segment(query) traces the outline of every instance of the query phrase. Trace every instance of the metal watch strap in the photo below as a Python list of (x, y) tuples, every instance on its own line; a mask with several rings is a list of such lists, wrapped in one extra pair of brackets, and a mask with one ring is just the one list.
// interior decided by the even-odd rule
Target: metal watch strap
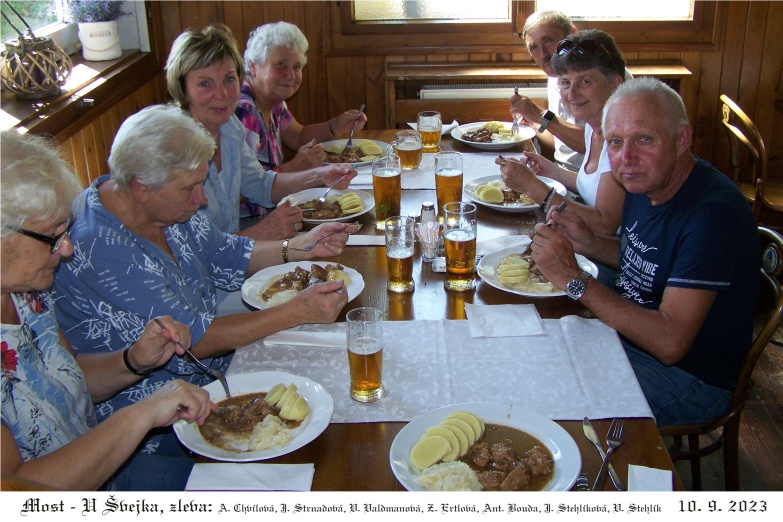
[(551, 111), (547, 109), (543, 115), (538, 131), (540, 133), (544, 132), (547, 128), (550, 122), (554, 119), (556, 115)]
[(583, 270), (576, 279), (570, 281), (567, 285), (567, 293), (568, 297), (575, 301), (577, 301), (585, 294), (587, 281), (592, 277), (590, 273)]

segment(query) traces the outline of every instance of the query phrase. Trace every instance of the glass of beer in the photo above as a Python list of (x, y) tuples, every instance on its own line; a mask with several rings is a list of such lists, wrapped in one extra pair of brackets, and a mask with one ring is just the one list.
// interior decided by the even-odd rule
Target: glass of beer
[(377, 230), (385, 230), (385, 221), (388, 217), (400, 214), (401, 202), (401, 165), (399, 156), (392, 154), (374, 159), (372, 164), (373, 186)]
[(444, 205), (453, 202), (458, 202), (462, 200), (463, 180), (463, 165), (461, 152), (438, 152), (435, 157), (435, 174), (436, 196), (438, 208), (437, 212), (440, 218), (442, 218)]
[(400, 216), (394, 216), (387, 219), (385, 223), (385, 236), (388, 271), (387, 289), (392, 292), (401, 293), (411, 292), (414, 290), (413, 271), (414, 237), (414, 228), (415, 222), (413, 218)]
[(477, 229), (476, 212), (476, 207), (473, 203), (453, 202), (444, 204), (444, 213), (443, 230), (445, 250), (446, 270), (446, 277), (444, 285), (447, 290), (462, 291), (474, 290), (475, 286), (475, 266)]
[(420, 133), (415, 130), (401, 130), (396, 132), (396, 140), (390, 144), (394, 151), (400, 158), (401, 166), (402, 170), (409, 170), (417, 168), (420, 164), (422, 157), (422, 138)]
[(383, 348), (383, 331), (382, 312), (375, 308), (367, 307), (350, 310), (346, 315), (346, 328), (350, 375), (350, 395), (352, 399), (361, 402), (375, 402), (384, 395), (384, 388), (382, 382)]
[(417, 128), (420, 133), (422, 138), (423, 152), (426, 153), (438, 152), (441, 138), (442, 122), (440, 113), (436, 111), (423, 111), (418, 114), (417, 124)]

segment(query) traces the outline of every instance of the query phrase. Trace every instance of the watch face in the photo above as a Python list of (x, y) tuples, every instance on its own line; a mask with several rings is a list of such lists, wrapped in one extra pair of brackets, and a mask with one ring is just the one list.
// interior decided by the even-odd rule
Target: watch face
[(567, 285), (567, 294), (571, 299), (576, 300), (582, 297), (582, 296), (586, 290), (586, 285), (582, 280), (577, 279), (570, 281)]

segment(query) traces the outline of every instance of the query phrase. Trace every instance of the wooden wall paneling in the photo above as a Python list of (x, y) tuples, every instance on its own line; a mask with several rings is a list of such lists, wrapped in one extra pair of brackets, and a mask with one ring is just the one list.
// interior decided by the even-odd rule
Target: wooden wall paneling
[[(746, 19), (741, 61), (741, 69), (737, 78), (739, 82), (736, 102), (742, 107), (756, 107), (762, 85), (760, 76), (761, 62), (763, 57), (767, 28), (766, 20), (770, 5), (766, 3), (750, 2)], [(757, 125), (756, 118), (752, 118)]]
[(182, 20), (182, 13), (180, 9), (180, 2), (156, 2), (156, 6), (159, 12), (160, 23), (162, 27), (163, 49), (161, 53), (163, 58), (162, 64), (165, 64), (165, 60), (169, 53), (173, 42), (176, 38), (186, 27)]
[(326, 58), (328, 75), (327, 76), (327, 91), (328, 97), (327, 104), (329, 117), (333, 117), (345, 111), (347, 104), (343, 94), (347, 92), (348, 70), (347, 57), (340, 56)]
[(81, 131), (74, 134), (63, 146), (71, 149), (71, 157), (73, 161), (72, 165), (78, 176), (81, 179), (83, 186), (89, 185), (89, 181), (87, 161), (85, 151), (85, 147), (83, 139), (83, 132)]
[(367, 98), (368, 80), (366, 72), (364, 56), (347, 58), (345, 63), (346, 69), (346, 79), (343, 97), (344, 99), (343, 108), (336, 113), (336, 115), (346, 110), (354, 109), (358, 109), (361, 104), (366, 102)]
[[(327, 51), (326, 39), (328, 23), (328, 9), (324, 2), (311, 2), (296, 5), (302, 6), (295, 15), (299, 21), (297, 25), (307, 36), (309, 45), (308, 60), (302, 87), (297, 95), (298, 98), (302, 98), (304, 109), (300, 117), (300, 122), (311, 123), (318, 123), (329, 120), (327, 90), (327, 72), (325, 58)], [(307, 81), (307, 87), (303, 83)]]
[(223, 13), (223, 23), (231, 28), (233, 34), (237, 41), (241, 53), (244, 53), (247, 40), (250, 31), (261, 23), (262, 18), (255, 13), (262, 8), (263, 2), (224, 2), (222, 9)]
[(682, 63), (693, 75), (680, 81), (680, 93), (685, 105), (689, 120), (695, 130), (698, 117), (698, 101), (699, 87), (701, 79), (701, 61), (702, 53), (696, 52), (684, 52), (681, 56)]
[[(760, 60), (757, 84), (757, 94), (755, 108), (752, 118), (764, 139), (770, 156), (774, 155), (779, 156), (783, 154), (782, 148), (770, 149), (770, 144), (773, 134), (774, 119), (780, 119), (783, 115), (774, 109), (775, 100), (783, 98), (783, 46), (780, 41), (783, 24), (783, 2), (770, 2), (768, 10), (765, 15), (766, 26), (764, 39), (759, 52)], [(747, 88), (753, 88), (752, 83)]]
[(386, 111), (386, 99), (384, 75), (384, 60), (382, 56), (367, 56), (365, 60), (366, 102), (367, 107), (365, 112), (368, 116), (367, 128), (372, 129), (378, 129), (387, 128), (387, 124), (385, 119)]
[[(206, 25), (200, 14), (200, 5), (203, 2), (195, 1), (183, 1), (181, 2), (174, 2), (179, 6), (180, 20), (180, 28), (173, 36), (172, 42), (180, 33), (189, 28), (196, 30), (202, 29)], [(213, 18), (211, 21), (220, 21)]]

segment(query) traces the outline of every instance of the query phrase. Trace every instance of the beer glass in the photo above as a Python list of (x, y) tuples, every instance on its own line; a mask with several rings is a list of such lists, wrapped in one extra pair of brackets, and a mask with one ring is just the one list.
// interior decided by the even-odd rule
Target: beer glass
[(364, 307), (351, 310), (346, 314), (346, 329), (350, 376), (350, 395), (352, 399), (361, 402), (374, 402), (383, 396), (384, 392), (382, 381), (383, 349), (382, 312), (376, 308)]
[(374, 159), (372, 164), (373, 186), (377, 230), (385, 230), (385, 221), (388, 217), (400, 214), (401, 200), (401, 168), (399, 156), (392, 154)]
[(425, 153), (438, 152), (441, 139), (442, 122), (440, 113), (436, 111), (423, 111), (418, 114), (417, 124), (417, 128), (420, 133), (422, 138), (423, 152)]
[(463, 181), (463, 170), (462, 155), (458, 152), (452, 152), (438, 152), (435, 157), (435, 174), (436, 196), (438, 208), (438, 215), (442, 220), (444, 204), (454, 202), (458, 202), (462, 200)]
[(414, 238), (414, 226), (415, 222), (413, 218), (400, 216), (395, 216), (387, 219), (385, 223), (385, 236), (388, 271), (387, 289), (392, 292), (401, 293), (414, 291), (413, 270)]
[(401, 130), (396, 132), (396, 140), (389, 145), (400, 158), (401, 166), (402, 170), (410, 170), (418, 167), (422, 158), (422, 141), (421, 134), (415, 130)]
[(444, 285), (447, 290), (462, 291), (474, 290), (475, 286), (475, 265), (477, 228), (476, 213), (476, 207), (473, 203), (452, 202), (444, 204), (444, 214), (443, 227), (446, 267), (446, 277)]

